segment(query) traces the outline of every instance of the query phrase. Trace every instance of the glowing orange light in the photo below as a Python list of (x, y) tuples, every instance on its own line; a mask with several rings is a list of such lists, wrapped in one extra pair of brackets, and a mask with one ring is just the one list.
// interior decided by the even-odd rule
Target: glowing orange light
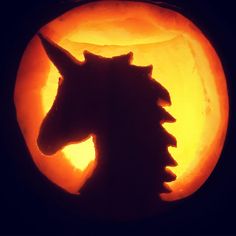
[[(177, 180), (169, 184), (172, 190), (171, 194), (161, 194), (162, 198), (169, 201), (186, 197), (198, 189), (211, 173), (221, 153), (227, 127), (228, 115), (228, 100), (226, 83), (222, 67), (219, 58), (210, 43), (196, 26), (183, 16), (173, 11), (146, 3), (119, 1), (104, 1), (86, 4), (70, 11), (46, 25), (40, 31), (75, 56), (78, 60), (83, 61), (83, 53), (85, 49), (96, 54), (108, 57), (124, 54), (132, 51), (134, 56), (132, 63), (136, 65), (153, 65), (152, 77), (162, 84), (171, 94), (172, 105), (164, 108), (178, 120), (174, 123), (162, 125), (177, 138), (177, 148), (169, 148), (169, 151), (178, 163), (177, 167), (171, 169), (177, 176)], [(47, 57), (36, 35), (29, 44), (22, 59), (18, 74), (15, 92), (15, 102), (17, 110), (17, 117), (28, 147), (37, 166), (48, 178), (69, 192), (76, 193), (81, 186), (92, 173), (96, 163), (92, 137), (83, 143), (67, 146), (52, 157), (46, 159), (38, 149), (36, 142), (40, 124), (51, 106), (57, 91), (57, 82), (60, 75)]]

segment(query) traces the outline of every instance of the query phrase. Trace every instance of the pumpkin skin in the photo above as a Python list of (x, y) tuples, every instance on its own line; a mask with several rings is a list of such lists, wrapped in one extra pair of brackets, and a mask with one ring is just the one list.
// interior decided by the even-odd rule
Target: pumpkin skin
[[(174, 11), (151, 4), (139, 2), (113, 1), (102, 1), (89, 3), (73, 9), (52, 21), (40, 29), (42, 33), (67, 50), (79, 60), (84, 61), (83, 53), (85, 49), (96, 54), (108, 57), (124, 54), (132, 51), (134, 55), (133, 64), (141, 66), (153, 65), (152, 77), (157, 79), (171, 94), (172, 106), (164, 108), (177, 119), (175, 123), (162, 125), (177, 139), (177, 148), (169, 148), (169, 151), (177, 162), (178, 166), (170, 169), (177, 175), (177, 179), (168, 184), (173, 192), (161, 195), (163, 200), (171, 201), (187, 197), (197, 190), (206, 180), (211, 173), (218, 160), (223, 147), (228, 121), (228, 99), (226, 81), (220, 61), (215, 51), (208, 40), (195, 25), (183, 16)], [(28, 45), (22, 58), (17, 76), (14, 99), (17, 112), (17, 119), (29, 150), (35, 163), (41, 172), (57, 185), (70, 193), (78, 194), (78, 190), (92, 174), (96, 164), (96, 157), (92, 137), (83, 143), (70, 145), (50, 157), (46, 157), (40, 151), (37, 145), (37, 138), (41, 122), (50, 108), (57, 91), (57, 80), (60, 75), (48, 58), (36, 34)]]

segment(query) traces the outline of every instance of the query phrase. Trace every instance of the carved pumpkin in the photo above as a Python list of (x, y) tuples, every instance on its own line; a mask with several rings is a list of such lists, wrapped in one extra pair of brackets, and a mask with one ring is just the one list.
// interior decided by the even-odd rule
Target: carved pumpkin
[[(84, 61), (84, 50), (109, 58), (133, 52), (133, 64), (139, 66), (153, 65), (152, 77), (157, 79), (170, 93), (172, 105), (164, 108), (175, 118), (176, 122), (163, 124), (164, 128), (176, 138), (178, 147), (169, 147), (169, 151), (178, 164), (178, 167), (169, 167), (177, 177), (175, 181), (167, 184), (172, 192), (161, 194), (161, 198), (166, 201), (171, 201), (183, 198), (195, 192), (206, 180), (213, 170), (218, 160), (223, 147), (228, 121), (228, 99), (226, 81), (220, 60), (208, 39), (202, 33), (192, 22), (177, 12), (150, 3), (119, 1), (100, 1), (86, 4), (75, 8), (50, 22), (40, 29), (41, 33), (69, 52), (80, 61)], [(52, 105), (57, 92), (59, 73), (57, 69), (49, 59), (37, 35), (35, 35), (26, 48), (18, 70), (14, 99), (17, 112), (17, 118), (28, 148), (35, 163), (41, 172), (57, 185), (73, 194), (78, 194), (78, 191), (92, 174), (96, 164), (96, 155), (92, 136), (81, 143), (74, 143), (64, 147), (51, 157), (47, 159), (37, 146), (37, 139), (41, 123)]]

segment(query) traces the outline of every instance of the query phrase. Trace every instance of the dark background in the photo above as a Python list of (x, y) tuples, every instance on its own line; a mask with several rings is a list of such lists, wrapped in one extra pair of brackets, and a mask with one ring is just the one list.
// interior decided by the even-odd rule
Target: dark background
[(35, 167), (28, 152), (16, 121), (13, 99), (13, 92), (17, 69), (24, 50), (27, 44), (40, 27), (76, 4), (71, 1), (50, 0), (30, 1), (23, 0), (21, 1), (2, 1), (0, 10), (1, 24), (1, 47), (0, 110), (1, 145), (0, 160), (0, 181), (1, 185), (0, 196), (0, 234), (40, 234), (44, 233), (71, 234), (110, 234), (125, 235), (129, 234), (140, 235), (175, 234), (219, 234), (223, 235), (236, 234), (236, 169), (236, 158), (234, 154), (234, 148), (236, 144), (234, 133), (235, 129), (235, 103), (235, 57), (236, 51), (235, 10), (233, 1), (195, 0), (163, 1), (178, 6), (177, 10), (192, 20), (205, 34), (209, 38), (221, 59), (227, 79), (230, 102), (230, 118), (228, 132), (222, 155), (213, 173), (200, 190), (190, 197), (177, 203), (173, 209), (162, 215), (138, 221), (126, 222), (100, 222), (93, 220), (86, 220), (71, 212), (67, 206), (67, 196), (60, 190), (48, 181)]

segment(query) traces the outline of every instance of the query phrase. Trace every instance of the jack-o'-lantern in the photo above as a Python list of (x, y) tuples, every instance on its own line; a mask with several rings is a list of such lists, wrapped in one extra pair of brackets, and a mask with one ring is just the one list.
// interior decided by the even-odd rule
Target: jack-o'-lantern
[[(165, 129), (176, 138), (177, 146), (168, 148), (169, 152), (178, 165), (174, 167), (168, 167), (176, 176), (175, 180), (167, 184), (170, 192), (161, 194), (161, 199), (165, 201), (172, 201), (186, 197), (195, 192), (206, 180), (214, 169), (222, 150), (227, 129), (228, 115), (228, 98), (226, 81), (220, 60), (208, 39), (203, 34), (193, 23), (182, 15), (172, 10), (149, 3), (126, 1), (99, 1), (85, 4), (70, 10), (41, 28), (39, 32), (52, 44), (59, 49), (70, 53), (77, 60), (81, 62), (86, 61), (86, 55), (84, 51), (106, 58), (114, 58), (132, 52), (133, 58), (131, 64), (140, 67), (152, 65), (151, 76), (168, 90), (172, 104), (168, 106), (162, 105), (168, 113), (175, 118), (175, 122), (161, 124)], [(41, 124), (52, 106), (59, 87), (58, 78), (64, 77), (59, 69), (48, 56), (47, 50), (36, 34), (26, 48), (19, 67), (15, 89), (14, 99), (17, 112), (17, 118), (27, 146), (38, 169), (50, 180), (65, 190), (73, 194), (78, 194), (80, 189), (93, 174), (97, 164), (96, 153), (94, 146), (94, 136), (90, 136), (81, 142), (72, 142), (62, 147), (49, 158), (39, 149), (37, 141)]]

